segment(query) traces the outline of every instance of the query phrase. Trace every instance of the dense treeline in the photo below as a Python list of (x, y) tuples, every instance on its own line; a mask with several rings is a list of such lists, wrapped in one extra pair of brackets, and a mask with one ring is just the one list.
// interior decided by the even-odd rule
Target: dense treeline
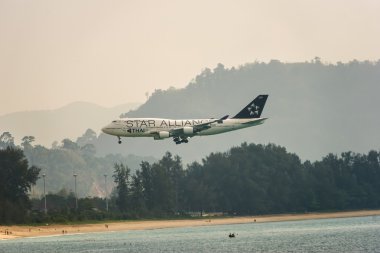
[[(114, 164), (113, 179), (116, 185), (108, 200), (109, 211), (106, 210), (105, 198), (82, 198), (78, 200), (78, 209), (75, 205), (75, 196), (72, 192), (62, 191), (56, 194), (48, 194), (46, 198), (48, 213), (44, 214), (44, 198), (33, 200), (34, 211), (29, 215), (29, 221), (40, 222), (58, 222), (86, 220), (168, 217), (206, 212), (217, 212), (233, 215), (248, 215), (278, 213), (364, 209), (380, 208), (380, 152), (371, 151), (366, 154), (358, 154), (350, 152), (343, 153), (339, 156), (331, 154), (327, 155), (320, 161), (302, 163), (297, 155), (287, 152), (285, 148), (273, 144), (261, 145), (243, 143), (241, 146), (232, 148), (227, 152), (210, 154), (201, 163), (195, 162), (184, 168), (180, 157), (167, 153), (158, 161), (153, 163), (142, 162), (133, 174), (130, 168), (122, 163)], [(0, 207), (4, 207), (4, 203), (17, 204), (18, 197), (12, 195), (15, 187), (7, 183), (15, 174), (5, 174), (12, 158), (22, 163), (24, 174), (27, 165), (21, 151), (8, 148), (2, 151), (1, 164), (1, 200)], [(25, 189), (35, 182), (39, 169), (29, 169), (31, 176), (23, 191), (25, 200)], [(0, 208), (2, 212), (0, 223), (6, 222), (4, 213), (13, 209)], [(9, 155), (10, 149), (18, 156)], [(11, 192), (3, 187), (13, 187)]]
[[(218, 210), (231, 213), (244, 214), (253, 214), (312, 211), (375, 208), (380, 207), (380, 153), (371, 150), (368, 155), (354, 154), (350, 152), (344, 153), (340, 157), (330, 154), (319, 161), (313, 163), (307, 162), (301, 163), (297, 155), (286, 152), (285, 148), (270, 144), (265, 146), (252, 144), (242, 144), (241, 147), (232, 148), (229, 152), (212, 154), (205, 159), (202, 164), (193, 163), (188, 170), (188, 182), (193, 181), (195, 186), (200, 185), (206, 185), (208, 190), (200, 192), (199, 199), (207, 198), (206, 205), (202, 207), (207, 211)], [(194, 210), (197, 201), (191, 203)], [(188, 187), (193, 190), (198, 187)]]
[(47, 212), (45, 215), (44, 197), (37, 199), (32, 199), (32, 209), (27, 219), (29, 222), (38, 223), (62, 223), (84, 221), (95, 220), (116, 219), (122, 217), (116, 209), (114, 203), (110, 203), (111, 209), (107, 213), (105, 198), (93, 197), (78, 198), (78, 206), (76, 206), (76, 198), (74, 192), (68, 192), (64, 189), (56, 193), (48, 193), (46, 196)]
[(159, 162), (151, 164), (144, 162), (131, 178), (129, 169), (121, 164), (117, 164), (114, 177), (117, 184), (117, 204), (120, 210), (134, 216), (155, 216), (170, 215), (193, 212), (220, 212), (239, 215), (296, 212), (374, 208), (380, 208), (380, 152), (370, 151), (367, 155), (357, 154), (350, 152), (343, 153), (340, 157), (330, 154), (319, 161), (312, 163), (308, 161), (302, 163), (297, 155), (288, 153), (285, 148), (271, 144), (267, 145), (244, 144), (239, 147), (235, 147), (224, 153), (213, 153), (204, 159), (202, 164), (195, 162), (183, 169), (180, 157), (167, 153)]

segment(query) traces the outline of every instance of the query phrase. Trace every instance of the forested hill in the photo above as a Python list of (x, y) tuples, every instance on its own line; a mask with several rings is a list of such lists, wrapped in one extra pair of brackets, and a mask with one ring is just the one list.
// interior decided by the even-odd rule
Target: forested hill
[(171, 140), (156, 141), (142, 138), (126, 138), (121, 146), (115, 146), (115, 138), (100, 137), (105, 142), (103, 152), (129, 152), (139, 155), (152, 155), (160, 158), (167, 150), (182, 157), (185, 162), (201, 159), (206, 154), (216, 151), (224, 151), (245, 141), (259, 143), (275, 143), (286, 147), (289, 151), (297, 153), (303, 159), (317, 160), (329, 152), (336, 153), (346, 150), (365, 152), (370, 149), (378, 149), (380, 137), (378, 110), (380, 106), (380, 61), (374, 62), (352, 61), (348, 63), (325, 64), (316, 57), (313, 61), (302, 63), (284, 63), (274, 60), (268, 63), (257, 62), (229, 69), (220, 64), (214, 70), (206, 69), (193, 79), (185, 89), (156, 90), (147, 102), (134, 111), (124, 114), (125, 117), (152, 117), (185, 118), (220, 117), (228, 114), (233, 116), (259, 94), (270, 94), (262, 116), (269, 118), (264, 125), (230, 133), (208, 137), (196, 137), (191, 139), (189, 144), (176, 146)]

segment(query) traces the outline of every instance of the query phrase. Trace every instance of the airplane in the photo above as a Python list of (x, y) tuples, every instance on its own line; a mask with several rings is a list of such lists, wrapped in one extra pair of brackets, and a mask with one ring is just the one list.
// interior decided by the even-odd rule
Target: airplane
[(172, 137), (175, 144), (188, 143), (190, 137), (213, 135), (237, 130), (262, 124), (268, 118), (262, 118), (260, 117), (265, 105), (268, 95), (259, 95), (250, 103), (237, 114), (231, 118), (227, 115), (218, 119), (213, 118), (209, 119), (185, 119), (179, 120), (156, 118), (123, 118), (112, 121), (110, 124), (102, 128), (103, 132), (110, 135), (117, 136), (119, 145), (121, 143), (121, 137), (152, 137), (156, 140), (160, 140)]

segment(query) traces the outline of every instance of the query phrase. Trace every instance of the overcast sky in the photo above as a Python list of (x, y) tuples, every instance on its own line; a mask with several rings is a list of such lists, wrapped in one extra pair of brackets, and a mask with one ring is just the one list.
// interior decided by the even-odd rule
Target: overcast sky
[(21, 110), (54, 109), (75, 101), (86, 101), (109, 107), (130, 102), (145, 102), (145, 92), (151, 93), (155, 89), (165, 89), (171, 86), (183, 87), (206, 67), (213, 68), (220, 62), (228, 67), (241, 65), (248, 62), (276, 59), (286, 62), (308, 61), (318, 55), (325, 62), (349, 61), (353, 59), (364, 60), (380, 60), (380, 0), (316, 0), (214, 1), (200, 0), (182, 1), (140, 0), (132, 1), (64, 0), (60, 1), (50, 0), (0, 0), (0, 115)]

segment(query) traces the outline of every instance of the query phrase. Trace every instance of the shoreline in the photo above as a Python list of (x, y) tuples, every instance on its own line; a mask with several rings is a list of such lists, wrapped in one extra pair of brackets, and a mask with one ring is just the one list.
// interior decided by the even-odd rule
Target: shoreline
[(349, 211), (322, 213), (290, 214), (266, 215), (251, 216), (218, 218), (210, 217), (208, 218), (194, 219), (164, 220), (120, 221), (113, 221), (91, 224), (85, 224), (65, 225), (57, 224), (34, 226), (21, 225), (11, 226), (4, 226), (0, 225), (0, 240), (4, 240), (30, 237), (53, 236), (78, 234), (100, 232), (109, 232), (135, 230), (161, 229), (168, 228), (193, 227), (200, 226), (223, 225), (253, 223), (292, 221), (318, 219), (339, 218), (376, 216), (380, 215), (380, 210), (364, 210), (360, 211)]

